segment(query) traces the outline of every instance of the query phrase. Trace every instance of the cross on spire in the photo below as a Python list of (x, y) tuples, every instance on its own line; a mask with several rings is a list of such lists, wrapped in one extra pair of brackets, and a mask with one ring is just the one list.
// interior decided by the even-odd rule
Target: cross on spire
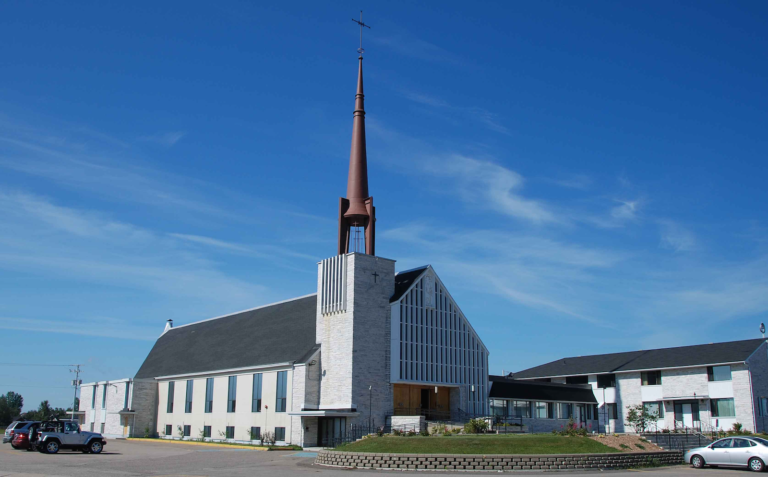
[(358, 50), (357, 50), (361, 57), (364, 52), (364, 50), (362, 46), (362, 41), (363, 27), (365, 27), (371, 29), (371, 27), (363, 22), (362, 13), (362, 9), (360, 12), (360, 20), (355, 20), (353, 17), (352, 21), (359, 24), (360, 28), (360, 46)]

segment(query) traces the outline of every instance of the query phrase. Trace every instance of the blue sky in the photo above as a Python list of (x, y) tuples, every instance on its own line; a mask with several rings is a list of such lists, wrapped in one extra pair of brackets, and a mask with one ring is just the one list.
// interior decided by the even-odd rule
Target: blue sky
[[(230, 2), (153, 2), (3, 3), (0, 18), (0, 257), (0, 327), (6, 362), (83, 363), (85, 382), (133, 376), (169, 317), (182, 324), (316, 291), (316, 262), (335, 253), (337, 200), (345, 192), (354, 99), (358, 31), (350, 19), (365, 9), (365, 80), (370, 188), (377, 206), (377, 253), (397, 260), (398, 270), (431, 263), (491, 350), (491, 372), (518, 370), (560, 357), (758, 337), (758, 324), (768, 318), (768, 224), (766, 214), (768, 84), (766, 2), (340, 2), (299, 2), (277, 6)], [(20, 391), (30, 408), (46, 398), (63, 407), (72, 399), (66, 368), (0, 366), (0, 392)]]

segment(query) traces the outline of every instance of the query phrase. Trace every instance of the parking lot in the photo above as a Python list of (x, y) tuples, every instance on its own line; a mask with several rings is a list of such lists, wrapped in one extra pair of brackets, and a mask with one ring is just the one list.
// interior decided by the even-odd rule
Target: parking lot
[[(313, 466), (314, 457), (312, 453), (292, 451), (271, 452), (158, 442), (110, 440), (102, 454), (95, 455), (66, 451), (51, 455), (15, 450), (6, 444), (0, 447), (0, 477), (20, 477), (57, 476), (80, 477), (128, 476), (181, 477), (217, 477), (264, 476), (275, 477), (308, 474), (327, 476), (349, 476), (351, 472), (360, 473), (392, 475), (392, 471), (354, 471)], [(637, 471), (615, 471), (611, 473), (623, 473), (652, 472), (659, 477), (720, 477), (744, 475), (745, 470), (707, 469), (696, 471), (684, 465), (675, 468), (653, 469), (644, 469)], [(603, 474), (607, 472), (581, 472), (572, 474), (581, 476)], [(424, 476), (424, 472), (399, 472), (395, 475), (416, 474)], [(425, 475), (441, 474), (466, 475), (453, 473), (436, 472)], [(526, 474), (537, 473), (528, 470)]]

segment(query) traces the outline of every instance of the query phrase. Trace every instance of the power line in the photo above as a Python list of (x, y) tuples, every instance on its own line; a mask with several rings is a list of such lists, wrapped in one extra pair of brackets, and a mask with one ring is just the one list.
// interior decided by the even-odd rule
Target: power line
[(79, 365), (65, 364), (38, 364), (16, 363), (0, 363), (0, 366), (30, 366), (53, 367), (70, 367), (77, 366)]

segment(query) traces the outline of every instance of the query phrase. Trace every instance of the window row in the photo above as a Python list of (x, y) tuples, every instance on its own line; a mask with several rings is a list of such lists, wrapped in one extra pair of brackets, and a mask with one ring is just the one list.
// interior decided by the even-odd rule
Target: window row
[[(130, 382), (125, 382), (124, 397), (124, 403), (123, 408), (128, 409), (131, 384)], [(105, 383), (102, 387), (101, 409), (106, 409), (107, 393), (107, 389), (110, 385), (109, 383)], [(91, 409), (95, 409), (96, 405), (96, 397), (99, 386), (97, 383), (93, 388), (91, 399)], [(112, 386), (116, 386), (113, 383)]]
[[(277, 378), (275, 412), (286, 412), (287, 402), (287, 371), (278, 371)], [(262, 373), (257, 373), (253, 375), (251, 394), (251, 412), (262, 412)], [(229, 376), (227, 382), (228, 389), (226, 410), (229, 414), (237, 411), (237, 386), (238, 376)], [(206, 383), (204, 409), (204, 413), (213, 413), (214, 378), (207, 378)], [(184, 413), (192, 413), (193, 407), (193, 400), (194, 380), (186, 380)], [(174, 413), (175, 381), (168, 381), (166, 413)]]
[[(246, 430), (246, 440), (262, 440), (261, 427), (251, 427)], [(224, 439), (235, 439), (235, 426), (226, 426), (224, 430), (218, 431), (218, 437)], [(191, 425), (177, 425), (176, 432), (177, 437), (192, 437), (191, 432)], [(203, 426), (203, 428), (198, 430), (197, 438), (212, 438), (212, 426)], [(285, 441), (285, 427), (274, 427), (274, 433), (275, 441)], [(174, 437), (174, 430), (172, 424), (165, 424), (165, 435)]]
[[(732, 378), (730, 365), (723, 365), (721, 366), (711, 366), (707, 367), (707, 371), (708, 381), (712, 382), (723, 381), (730, 381)], [(662, 371), (658, 370), (654, 371), (645, 371), (641, 372), (641, 386), (653, 386), (662, 384)], [(616, 378), (615, 374), (597, 374), (597, 388), (612, 388), (616, 387)], [(589, 384), (588, 375), (579, 375), (577, 376), (570, 376), (566, 377), (566, 384)], [(537, 379), (537, 381), (551, 382), (551, 378)]]
[(499, 417), (529, 418), (544, 419), (576, 419), (580, 421), (593, 420), (598, 419), (598, 408), (596, 404), (581, 404), (557, 402), (544, 402), (491, 399), (490, 404), (492, 414)]

